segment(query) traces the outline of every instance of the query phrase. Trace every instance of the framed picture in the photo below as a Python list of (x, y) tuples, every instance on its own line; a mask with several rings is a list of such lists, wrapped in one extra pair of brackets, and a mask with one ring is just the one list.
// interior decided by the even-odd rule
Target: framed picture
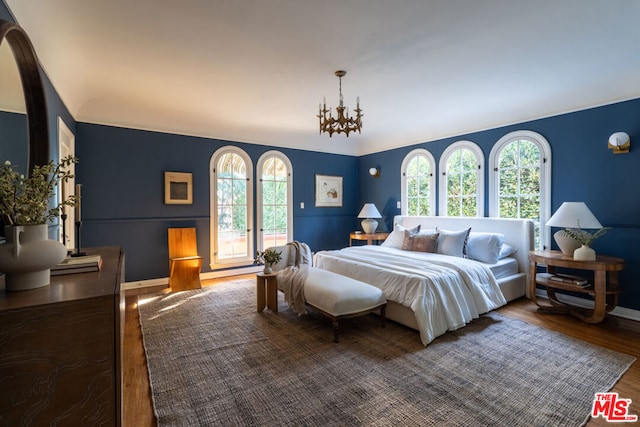
[(191, 173), (173, 172), (164, 171), (165, 191), (165, 204), (193, 204), (192, 174)]
[(343, 186), (342, 182), (343, 178), (339, 176), (323, 175), (315, 174), (315, 207), (342, 207), (343, 201)]

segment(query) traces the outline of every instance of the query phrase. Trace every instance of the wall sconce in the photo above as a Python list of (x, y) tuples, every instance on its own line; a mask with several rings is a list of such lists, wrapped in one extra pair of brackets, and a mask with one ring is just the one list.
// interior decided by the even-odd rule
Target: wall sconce
[(610, 136), (608, 143), (608, 148), (612, 149), (614, 154), (628, 153), (630, 149), (630, 138), (628, 134), (624, 132), (616, 132)]
[(375, 167), (373, 167), (369, 169), (369, 173), (372, 177), (377, 178), (381, 177), (380, 176), (380, 172), (379, 168)]

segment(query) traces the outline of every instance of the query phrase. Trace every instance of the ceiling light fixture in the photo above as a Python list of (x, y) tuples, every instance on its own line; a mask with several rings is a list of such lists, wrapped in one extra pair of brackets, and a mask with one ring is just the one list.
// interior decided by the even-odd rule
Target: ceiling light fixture
[(350, 132), (358, 131), (361, 134), (362, 120), (362, 111), (359, 106), (359, 96), (357, 99), (357, 105), (355, 111), (357, 115), (355, 118), (349, 117), (348, 107), (344, 107), (343, 102), (343, 98), (341, 90), (341, 78), (346, 75), (346, 71), (339, 70), (334, 73), (339, 79), (339, 106), (336, 108), (337, 112), (337, 118), (332, 117), (331, 106), (328, 110), (326, 107), (326, 99), (323, 97), (323, 102), (319, 107), (319, 117), (320, 134), (324, 132), (328, 132), (330, 137), (335, 133), (345, 133), (348, 138)]

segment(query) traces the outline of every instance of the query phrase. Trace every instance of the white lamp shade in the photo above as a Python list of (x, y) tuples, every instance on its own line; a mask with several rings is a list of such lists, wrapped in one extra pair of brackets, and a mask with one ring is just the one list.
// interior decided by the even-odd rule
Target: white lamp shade
[(584, 202), (564, 202), (560, 207), (553, 215), (545, 225), (549, 226), (566, 228), (587, 229), (600, 229), (602, 226)]
[(376, 207), (373, 203), (366, 203), (363, 207), (358, 215), (358, 218), (380, 218), (382, 217)]
[(609, 139), (609, 144), (612, 146), (616, 147), (620, 147), (624, 145), (629, 142), (630, 138), (628, 134), (624, 132), (617, 132), (613, 134), (612, 134)]

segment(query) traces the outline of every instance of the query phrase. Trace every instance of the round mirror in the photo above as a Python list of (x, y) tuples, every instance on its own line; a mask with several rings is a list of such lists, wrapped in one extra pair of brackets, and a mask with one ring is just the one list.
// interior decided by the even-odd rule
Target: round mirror
[[(15, 132), (2, 135), (0, 145), (4, 148), (0, 152), (5, 153), (4, 146), (13, 146), (5, 152), (19, 157), (17, 160), (2, 157), (1, 161), (9, 160), (19, 165), (23, 162), (28, 165), (24, 175), (28, 175), (34, 166), (46, 164), (49, 160), (49, 145), (48, 122), (44, 88), (36, 55), (32, 45), (27, 35), (21, 27), (8, 21), (0, 20), (0, 46), (6, 46), (3, 48), (8, 50), (3, 57), (13, 58), (19, 75), (24, 99), (24, 109), (26, 113), (28, 149), (26, 154), (21, 154), (21, 144), (27, 144), (26, 141), (20, 141), (20, 131), (18, 127)], [(13, 65), (9, 64), (7, 70), (11, 69)], [(9, 99), (8, 102), (18, 103)], [(13, 76), (14, 84), (17, 80)]]

